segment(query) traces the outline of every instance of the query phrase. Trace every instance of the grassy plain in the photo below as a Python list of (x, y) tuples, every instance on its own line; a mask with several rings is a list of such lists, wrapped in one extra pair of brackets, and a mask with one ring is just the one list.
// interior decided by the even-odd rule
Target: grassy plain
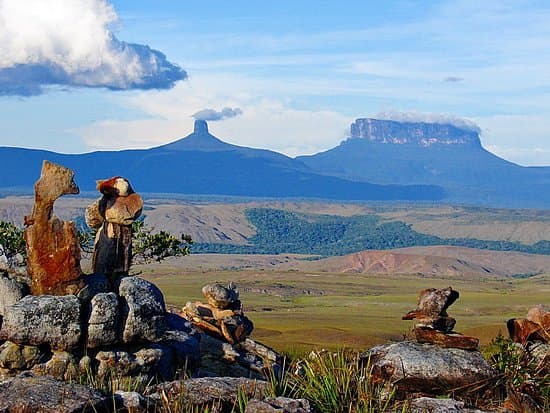
[(301, 351), (316, 348), (335, 348), (347, 347), (361, 349), (390, 340), (398, 340), (409, 334), (412, 326), (411, 321), (402, 321), (401, 316), (416, 306), (417, 295), (420, 290), (426, 288), (451, 286), (460, 292), (460, 298), (450, 309), (449, 314), (457, 319), (456, 331), (479, 337), (482, 344), (487, 344), (499, 332), (506, 333), (506, 320), (515, 317), (524, 317), (529, 308), (537, 304), (550, 304), (550, 274), (539, 275), (525, 279), (520, 279), (489, 277), (485, 278), (433, 277), (414, 275), (381, 275), (308, 272), (255, 268), (237, 269), (189, 268), (184, 266), (184, 258), (141, 267), (142, 275), (159, 286), (165, 295), (166, 302), (181, 308), (187, 301), (202, 300), (201, 287), (207, 283), (218, 282), (226, 284), (233, 280), (238, 285), (246, 314), (255, 323), (254, 338), (281, 351)]

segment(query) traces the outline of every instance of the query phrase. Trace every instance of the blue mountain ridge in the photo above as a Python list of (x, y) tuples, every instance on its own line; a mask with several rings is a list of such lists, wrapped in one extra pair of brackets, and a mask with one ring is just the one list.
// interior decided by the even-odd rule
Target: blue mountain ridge
[(11, 191), (30, 192), (34, 183), (39, 178), (41, 165), (44, 159), (75, 169), (75, 179), (82, 191), (94, 191), (96, 179), (120, 175), (128, 178), (138, 192), (153, 194), (176, 194), (217, 195), (283, 198), (287, 197), (350, 200), (387, 200), (438, 201), (446, 197), (443, 189), (436, 185), (408, 185), (374, 184), (321, 174), (312, 170), (300, 161), (269, 150), (255, 149), (228, 144), (210, 134), (206, 121), (196, 121), (194, 132), (186, 137), (163, 146), (140, 150), (102, 151), (80, 154), (63, 154), (41, 150), (5, 147), (0, 147), (0, 162), (3, 172), (0, 176), (0, 191), (6, 192)]
[(550, 167), (523, 167), (498, 157), (481, 146), (478, 130), (467, 126), (456, 126), (444, 124), (417, 122), (401, 122), (364, 118), (355, 121), (350, 130), (350, 137), (334, 148), (311, 156), (301, 156), (296, 158), (315, 171), (340, 178), (382, 184), (399, 184), (403, 185), (430, 184), (443, 187), (447, 195), (445, 201), (489, 206), (550, 209)]

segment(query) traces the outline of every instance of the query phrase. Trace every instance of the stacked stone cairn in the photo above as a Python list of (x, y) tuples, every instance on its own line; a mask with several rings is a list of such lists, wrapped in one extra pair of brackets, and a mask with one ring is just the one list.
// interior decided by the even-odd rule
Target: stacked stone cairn
[(73, 179), (73, 171), (44, 160), (40, 178), (35, 185), (35, 202), (32, 214), (25, 219), (29, 278), (24, 283), (17, 274), (2, 273), (0, 277), (0, 374), (5, 377), (13, 376), (23, 371), (30, 371), (36, 375), (47, 375), (66, 380), (86, 374), (101, 378), (123, 379), (130, 376), (145, 381), (155, 378), (172, 379), (179, 369), (197, 367), (200, 357), (198, 334), (184, 318), (167, 312), (162, 293), (155, 285), (141, 278), (127, 276), (131, 258), (131, 224), (140, 214), (142, 201), (124, 178), (117, 177), (98, 182), (98, 188), (103, 195), (89, 210), (87, 216), (98, 222), (101, 229), (95, 243), (95, 274), (84, 275), (80, 266), (80, 251), (75, 223), (62, 221), (53, 214), (54, 200), (65, 194), (75, 194), (80, 192)]
[(205, 285), (202, 289), (203, 296), (207, 299), (207, 303), (197, 302), (188, 302), (183, 309), (183, 316), (189, 320), (195, 328), (204, 333), (201, 342), (201, 375), (207, 375), (249, 376), (262, 379), (270, 368), (277, 374), (281, 370), (282, 358), (278, 353), (266, 346), (247, 338), (253, 332), (253, 324), (244, 314), (238, 291), (235, 284), (231, 283), (227, 288), (220, 284)]
[[(416, 309), (406, 314), (403, 319), (417, 321), (413, 331), (417, 341), (405, 341), (375, 346), (361, 355), (363, 363), (369, 366), (372, 383), (384, 384), (389, 392), (395, 392), (396, 398), (405, 398), (415, 395), (434, 397), (448, 394), (451, 388), (456, 395), (469, 392), (472, 387), (479, 393), (486, 392), (489, 398), (499, 373), (485, 360), (477, 349), (479, 339), (452, 332), (456, 321), (447, 314), (446, 310), (460, 295), (450, 287), (442, 289), (431, 288), (421, 291)], [(441, 411), (436, 408), (432, 410), (419, 410), (422, 411)]]
[(419, 296), (417, 308), (409, 312), (401, 318), (404, 320), (415, 320), (416, 322), (413, 332), (418, 342), (423, 343), (435, 344), (445, 348), (457, 348), (467, 350), (478, 350), (479, 340), (475, 337), (466, 336), (452, 331), (457, 321), (447, 314), (447, 310), (459, 297), (459, 292), (449, 287), (442, 289), (429, 288), (421, 291)]

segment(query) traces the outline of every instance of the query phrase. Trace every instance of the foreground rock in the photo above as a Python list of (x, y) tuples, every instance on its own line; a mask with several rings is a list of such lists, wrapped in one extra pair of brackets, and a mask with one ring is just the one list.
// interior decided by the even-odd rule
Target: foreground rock
[(48, 294), (54, 295), (75, 294), (84, 286), (81, 279), (82, 273), (80, 265), (80, 251), (77, 228), (73, 222), (65, 222), (56, 217), (53, 212), (54, 202), (64, 194), (79, 194), (79, 189), (74, 180), (74, 172), (67, 168), (44, 160), (40, 178), (35, 184), (35, 201), (31, 215), (25, 217), (26, 232), (25, 237), (27, 248), (27, 264), (28, 272), (31, 278), (31, 291), (33, 295)]
[(412, 413), (485, 413), (485, 412), (475, 409), (466, 408), (464, 403), (453, 399), (439, 399), (426, 397), (423, 397), (412, 400), (410, 403), (407, 412)]
[(312, 412), (309, 401), (305, 399), (292, 399), (284, 397), (278, 397), (276, 398), (268, 398), (262, 401), (258, 400), (250, 400), (245, 409), (245, 413), (308, 413)]
[(74, 295), (62, 296), (53, 296), (43, 295), (41, 296), (27, 296), (6, 309), (0, 333), (0, 339), (6, 340), (25, 345), (41, 345), (46, 344), (56, 350), (69, 350), (78, 346), (82, 332), (81, 319), (81, 307), (79, 299)]
[(109, 398), (97, 391), (85, 386), (58, 381), (48, 377), (36, 377), (27, 374), (18, 376), (0, 384), (0, 412), (14, 412), (67, 413), (94, 413), (109, 412)]
[(2, 273), (0, 270), (0, 317), (5, 315), (6, 308), (14, 304), (20, 300), (28, 294), (28, 287), (24, 284), (13, 279), (9, 277), (7, 273)]
[(248, 399), (263, 399), (267, 393), (270, 386), (268, 382), (244, 378), (224, 377), (212, 377), (210, 378), (199, 378), (169, 382), (160, 384), (149, 388), (146, 393), (152, 400), (163, 400), (173, 403), (179, 400), (195, 406), (208, 406), (213, 404), (230, 405), (236, 405), (239, 392)]
[(163, 296), (161, 291), (153, 284), (143, 279), (136, 277), (126, 277), (121, 279), (118, 288), (118, 293), (123, 303), (122, 316), (124, 323), (122, 334), (122, 339), (124, 343), (155, 341), (161, 338), (166, 329), (166, 319), (165, 321), (166, 310)]
[(452, 390), (457, 394), (470, 390), (473, 386), (480, 387), (487, 387), (494, 383), (497, 376), (497, 371), (485, 361), (479, 352), (450, 348), (441, 348), (435, 345), (405, 342), (377, 346), (362, 354), (361, 359), (365, 365), (369, 365), (374, 383), (384, 383), (397, 388), (398, 396), (402, 397), (407, 393), (419, 393), (431, 395), (438, 395), (447, 394)]

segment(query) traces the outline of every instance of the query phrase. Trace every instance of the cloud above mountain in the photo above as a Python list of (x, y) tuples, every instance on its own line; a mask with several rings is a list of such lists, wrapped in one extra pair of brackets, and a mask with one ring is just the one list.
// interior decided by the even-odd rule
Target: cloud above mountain
[(224, 107), (221, 111), (217, 111), (213, 109), (206, 108), (197, 112), (192, 116), (195, 120), (216, 121), (222, 120), (228, 118), (232, 118), (242, 114), (242, 110), (236, 106), (236, 108)]
[(452, 125), (458, 128), (480, 133), (481, 131), (480, 127), (474, 122), (467, 119), (457, 117), (443, 114), (431, 113), (425, 113), (413, 111), (401, 112), (403, 111), (386, 111), (377, 113), (374, 118), (382, 120), (389, 120), (401, 122), (417, 122), (430, 123), (447, 124)]
[(118, 20), (114, 7), (104, 0), (51, 0), (47, 2), (40, 0), (0, 0), (0, 42), (2, 49), (0, 56), (0, 95), (12, 95), (29, 96), (42, 94), (47, 86), (76, 87), (102, 87), (114, 90), (143, 89), (170, 89), (178, 80), (186, 79), (187, 73), (177, 65), (168, 61), (164, 54), (146, 45), (128, 43), (118, 39), (113, 32)]

